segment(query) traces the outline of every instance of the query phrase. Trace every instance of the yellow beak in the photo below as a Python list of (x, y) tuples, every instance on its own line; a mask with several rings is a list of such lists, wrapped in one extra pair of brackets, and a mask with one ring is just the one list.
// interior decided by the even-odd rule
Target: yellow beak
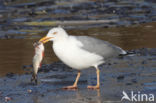
[(49, 41), (52, 37), (46, 37), (46, 36), (42, 38), (38, 41), (40, 42), (44, 43), (43, 44)]

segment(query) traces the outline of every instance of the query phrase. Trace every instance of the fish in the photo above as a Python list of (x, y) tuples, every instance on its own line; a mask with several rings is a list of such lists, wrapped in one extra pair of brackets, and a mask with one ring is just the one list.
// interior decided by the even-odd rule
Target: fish
[(33, 45), (35, 49), (35, 54), (32, 61), (33, 65), (33, 68), (31, 81), (32, 83), (34, 80), (36, 85), (38, 82), (37, 75), (38, 71), (41, 66), (41, 63), (44, 56), (44, 47), (43, 43), (39, 42), (35, 43)]

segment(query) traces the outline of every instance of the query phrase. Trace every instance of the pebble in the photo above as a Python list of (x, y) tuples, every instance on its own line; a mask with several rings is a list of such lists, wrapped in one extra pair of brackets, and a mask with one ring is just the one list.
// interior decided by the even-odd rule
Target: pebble
[(30, 93), (33, 91), (30, 89), (28, 89), (27, 92)]

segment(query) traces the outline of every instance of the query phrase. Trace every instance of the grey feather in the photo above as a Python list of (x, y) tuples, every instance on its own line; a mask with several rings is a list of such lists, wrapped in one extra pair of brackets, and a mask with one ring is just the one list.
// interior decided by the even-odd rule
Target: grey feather
[(76, 39), (80, 41), (83, 45), (82, 49), (83, 47), (83, 49), (93, 53), (95, 53), (99, 55), (104, 57), (106, 60), (106, 58), (110, 58), (115, 57), (121, 54), (125, 54), (126, 52), (119, 47), (112, 44), (106, 41), (102, 40), (87, 36), (76, 36)]

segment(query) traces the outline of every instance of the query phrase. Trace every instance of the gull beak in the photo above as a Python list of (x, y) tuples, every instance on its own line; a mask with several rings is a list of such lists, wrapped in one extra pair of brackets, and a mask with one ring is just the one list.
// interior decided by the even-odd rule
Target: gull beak
[(38, 41), (40, 42), (44, 43), (43, 44), (49, 41), (52, 37), (46, 37), (46, 36), (42, 38)]

